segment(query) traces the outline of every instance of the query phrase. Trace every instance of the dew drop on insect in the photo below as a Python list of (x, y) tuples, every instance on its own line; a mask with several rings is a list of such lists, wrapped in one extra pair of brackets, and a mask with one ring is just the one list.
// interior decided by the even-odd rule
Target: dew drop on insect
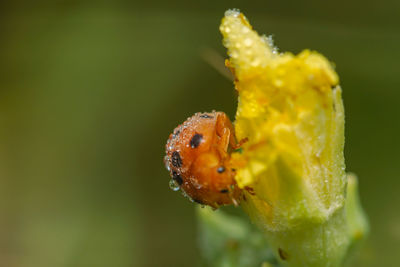
[(169, 158), (170, 157), (166, 156), (164, 158), (165, 168), (169, 171), (170, 171)]
[(179, 184), (173, 179), (171, 179), (169, 183), (169, 185), (170, 189), (174, 191), (178, 191), (180, 188)]
[(181, 190), (182, 195), (186, 198), (189, 199), (190, 202), (194, 203), (194, 200), (183, 190)]

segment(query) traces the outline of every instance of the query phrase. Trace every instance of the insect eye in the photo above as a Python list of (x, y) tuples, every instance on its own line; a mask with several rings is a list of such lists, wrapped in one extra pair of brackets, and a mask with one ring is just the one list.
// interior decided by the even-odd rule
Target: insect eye
[(190, 143), (191, 148), (197, 148), (200, 144), (203, 138), (203, 135), (199, 134), (196, 134), (191, 138)]

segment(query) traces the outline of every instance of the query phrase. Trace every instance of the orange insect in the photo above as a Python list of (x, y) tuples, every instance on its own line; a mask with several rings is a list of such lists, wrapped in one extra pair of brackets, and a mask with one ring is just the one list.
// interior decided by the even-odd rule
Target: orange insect
[(212, 111), (211, 113), (197, 113), (186, 120), (183, 124), (178, 126), (170, 136), (166, 145), (166, 155), (164, 159), (165, 164), (172, 177), (172, 187), (175, 191), (181, 189), (183, 193), (195, 202), (204, 205), (208, 205), (216, 208), (221, 205), (232, 204), (237, 204), (240, 194), (240, 189), (238, 188), (234, 179), (235, 171), (230, 164), (230, 154), (232, 150), (239, 148), (241, 144), (245, 141), (237, 142), (232, 124), (225, 113)]

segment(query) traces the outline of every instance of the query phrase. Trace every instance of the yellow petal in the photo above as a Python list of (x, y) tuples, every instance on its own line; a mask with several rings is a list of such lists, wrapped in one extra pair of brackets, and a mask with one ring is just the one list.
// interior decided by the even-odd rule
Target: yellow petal
[[(327, 216), (343, 203), (346, 180), (344, 171), (343, 144), (343, 130), (344, 118), (338, 78), (331, 64), (320, 54), (306, 50), (295, 56), (290, 53), (277, 53), (268, 38), (260, 36), (255, 32), (243, 14), (235, 11), (228, 11), (222, 21), (220, 29), (224, 37), (224, 44), (228, 50), (229, 59), (228, 64), (235, 76), (235, 85), (239, 93), (239, 100), (235, 125), (237, 135), (239, 139), (248, 138), (248, 142), (243, 147), (243, 152), (233, 156), (238, 165), (237, 181), (240, 187), (253, 186), (259, 197), (268, 201), (274, 206), (274, 216), (279, 216), (286, 203), (293, 203), (294, 196), (285, 191), (292, 187), (287, 185), (282, 173), (291, 173), (300, 180), (295, 183), (299, 193), (298, 199), (313, 203)], [(284, 162), (288, 172), (279, 168), (279, 162)]]

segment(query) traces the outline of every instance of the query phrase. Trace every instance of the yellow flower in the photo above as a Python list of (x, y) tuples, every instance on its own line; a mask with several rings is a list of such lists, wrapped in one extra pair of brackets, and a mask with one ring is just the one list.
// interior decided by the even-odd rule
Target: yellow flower
[(235, 128), (238, 139), (248, 138), (241, 151), (233, 153), (232, 160), (237, 169), (236, 180), (240, 188), (245, 189), (242, 205), (252, 220), (264, 230), (282, 261), (289, 266), (338, 266), (343, 260), (351, 243), (345, 209), (347, 179), (343, 154), (344, 142), (344, 111), (338, 77), (332, 65), (327, 59), (317, 52), (306, 50), (297, 55), (289, 53), (279, 53), (268, 37), (258, 35), (241, 12), (231, 10), (226, 12), (220, 27), (229, 56), (226, 64), (232, 71), (235, 76), (235, 86), (240, 95), (236, 115)]

